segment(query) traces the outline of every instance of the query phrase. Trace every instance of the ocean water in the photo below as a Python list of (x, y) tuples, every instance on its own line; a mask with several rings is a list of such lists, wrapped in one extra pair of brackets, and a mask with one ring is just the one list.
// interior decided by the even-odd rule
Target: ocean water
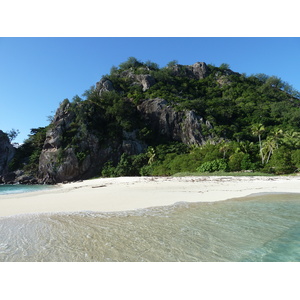
[(31, 262), (65, 262), (69, 261), (76, 262), (137, 262), (183, 261), (190, 262), (219, 262), (228, 261), (237, 262), (300, 261), (300, 194), (261, 194), (243, 198), (211, 203), (194, 203), (190, 204), (183, 202), (171, 206), (116, 213), (96, 213), (92, 212), (49, 214), (23, 215), (0, 218), (0, 261)]
[(18, 184), (10, 185), (0, 184), (0, 195), (7, 194), (23, 193), (28, 192), (32, 192), (47, 189), (52, 188), (52, 186), (46, 185), (26, 185)]

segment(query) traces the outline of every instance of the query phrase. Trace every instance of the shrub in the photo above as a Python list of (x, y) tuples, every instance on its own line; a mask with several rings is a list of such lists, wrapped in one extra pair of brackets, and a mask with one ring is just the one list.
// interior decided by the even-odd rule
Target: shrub
[(300, 167), (300, 149), (298, 149), (293, 151), (292, 150), (291, 159), (293, 164), (299, 171)]
[(237, 152), (239, 153), (235, 153), (230, 156), (228, 164), (230, 171), (239, 171), (244, 170), (253, 169), (253, 164), (252, 164), (250, 159), (250, 155), (242, 152)]
[(198, 172), (211, 172), (222, 171), (226, 171), (228, 168), (227, 162), (223, 159), (215, 159), (217, 160), (209, 161), (204, 163), (199, 167), (197, 169)]
[(285, 147), (281, 147), (277, 149), (276, 149), (273, 154), (269, 162), (265, 168), (265, 169), (268, 168), (270, 172), (271, 171), (278, 175), (291, 173), (295, 171), (295, 167), (293, 164), (291, 160), (291, 151)]
[(114, 177), (115, 171), (115, 167), (113, 166), (113, 162), (111, 161), (107, 161), (109, 162), (106, 162), (102, 170), (101, 175), (104, 177)]

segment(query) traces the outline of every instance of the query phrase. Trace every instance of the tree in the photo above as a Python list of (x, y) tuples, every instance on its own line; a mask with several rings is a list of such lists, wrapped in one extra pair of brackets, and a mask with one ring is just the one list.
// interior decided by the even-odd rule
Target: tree
[(299, 172), (300, 168), (300, 149), (298, 149), (293, 151), (292, 150), (292, 154), (291, 156), (292, 162), (298, 170)]
[(150, 61), (151, 60), (147, 60), (145, 63), (146, 66), (151, 70), (159, 70), (159, 65), (155, 63)]
[(254, 76), (259, 79), (262, 83), (265, 83), (270, 76), (267, 75), (263, 73), (257, 73), (259, 74), (255, 74)]
[(283, 134), (283, 138), (282, 141), (287, 147), (292, 148), (296, 148), (300, 146), (300, 132), (296, 132), (292, 130), (288, 131)]
[(148, 147), (147, 156), (149, 157), (148, 164), (151, 165), (154, 161), (156, 156), (156, 152), (154, 148), (152, 147)]
[[(229, 160), (228, 165), (231, 171), (238, 171), (242, 170), (242, 161), (249, 157), (249, 155), (242, 152), (237, 152), (233, 154), (229, 157)], [(245, 168), (248, 169), (248, 167)]]
[(283, 88), (284, 85), (281, 79), (275, 76), (272, 76), (268, 78), (265, 83), (268, 86), (278, 88), (280, 89)]
[(229, 69), (230, 67), (230, 65), (226, 63), (222, 63), (219, 68), (225, 70), (225, 69)]
[(283, 136), (283, 130), (279, 128), (276, 128), (271, 131), (272, 137), (274, 139), (276, 146), (276, 148), (278, 148), (280, 141), (280, 140)]
[(17, 130), (13, 129), (12, 129), (6, 133), (11, 143), (16, 137), (17, 137), (20, 132), (17, 128)]
[(81, 95), (84, 97), (87, 99), (88, 99), (95, 93), (95, 89), (96, 90), (94, 85), (89, 88), (90, 89), (85, 90), (85, 92)]
[(274, 138), (270, 137), (268, 137), (263, 143), (262, 149), (263, 161), (267, 164), (271, 156), (276, 148), (278, 148), (278, 147)]
[(125, 70), (132, 68), (136, 68), (143, 65), (144, 64), (139, 61), (134, 57), (129, 57), (126, 61), (120, 64), (119, 67), (120, 69)]
[(167, 67), (171, 68), (177, 65), (178, 63), (178, 61), (177, 60), (174, 60), (170, 61), (167, 65)]
[(295, 171), (296, 167), (293, 164), (291, 160), (291, 151), (285, 147), (282, 147), (282, 146), (277, 149), (274, 152), (267, 166), (271, 169), (270, 170), (274, 172), (279, 175), (282, 174), (287, 174)]
[(230, 151), (230, 147), (229, 143), (223, 142), (220, 146), (219, 151), (223, 153), (223, 159), (225, 159), (226, 154), (229, 149)]
[(253, 124), (251, 128), (252, 132), (252, 133), (254, 136), (258, 136), (260, 150), (260, 154), (262, 159), (262, 164), (264, 164), (264, 157), (262, 153), (262, 148), (261, 135), (264, 131), (265, 133), (265, 127), (260, 123), (255, 123), (257, 124)]
[(82, 98), (77, 95), (75, 95), (72, 99), (72, 103), (78, 103), (82, 101)]

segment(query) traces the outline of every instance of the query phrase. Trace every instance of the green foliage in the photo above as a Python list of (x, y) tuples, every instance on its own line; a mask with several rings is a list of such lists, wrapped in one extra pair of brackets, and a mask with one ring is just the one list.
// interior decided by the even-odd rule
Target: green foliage
[(168, 68), (171, 68), (177, 65), (178, 63), (178, 61), (176, 60), (172, 60), (174, 61), (170, 61), (167, 65)]
[(291, 151), (287, 148), (283, 146), (282, 146), (277, 149), (274, 152), (268, 164), (265, 166), (264, 171), (271, 172), (272, 172), (278, 175), (292, 173), (296, 171), (296, 167), (293, 165), (291, 155)]
[(110, 177), (131, 176), (138, 176), (143, 175), (140, 171), (142, 167), (146, 164), (147, 160), (147, 156), (144, 154), (135, 155), (131, 156), (125, 153), (123, 153), (119, 162), (115, 167), (112, 161), (108, 161), (104, 166), (101, 173), (103, 177)]
[(226, 171), (228, 168), (227, 162), (223, 159), (215, 159), (217, 160), (208, 161), (204, 163), (198, 168), (197, 169), (198, 172), (211, 172), (222, 171)]
[(223, 70), (228, 69), (230, 68), (230, 65), (226, 63), (222, 63), (219, 68), (221, 69), (225, 69)]
[(228, 164), (230, 172), (231, 171), (237, 171), (253, 169), (254, 167), (254, 166), (251, 161), (250, 156), (249, 154), (241, 152), (239, 152), (232, 154), (229, 158)]
[(152, 62), (149, 60), (145, 62), (145, 65), (151, 70), (159, 70), (159, 65), (156, 63)]
[(20, 147), (16, 149), (15, 155), (13, 159), (10, 163), (9, 168), (10, 171), (14, 171), (18, 169), (23, 169), (29, 174), (36, 176), (38, 171), (39, 159), (46, 136), (47, 127), (40, 127), (31, 129), (31, 132), (29, 136)]
[(129, 57), (127, 61), (120, 64), (119, 67), (122, 70), (126, 70), (132, 68), (136, 68), (142, 66), (144, 65), (134, 57)]
[(77, 158), (79, 163), (82, 163), (85, 159), (87, 157), (88, 153), (87, 151), (83, 152), (85, 151), (79, 151), (81, 152), (77, 152), (76, 155)]
[(12, 129), (10, 131), (6, 133), (8, 138), (9, 138), (10, 142), (11, 142), (19, 135), (20, 131), (17, 129), (18, 130)]
[(115, 168), (112, 161), (110, 160), (111, 161), (107, 161), (102, 169), (101, 174), (104, 177), (114, 177), (115, 173)]
[(300, 149), (298, 149), (291, 152), (291, 160), (292, 164), (296, 167), (294, 168), (297, 168), (299, 172), (300, 170)]

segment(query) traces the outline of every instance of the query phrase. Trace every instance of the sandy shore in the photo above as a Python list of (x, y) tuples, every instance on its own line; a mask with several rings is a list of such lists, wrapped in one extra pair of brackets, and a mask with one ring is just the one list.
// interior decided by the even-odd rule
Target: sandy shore
[(104, 178), (65, 184), (60, 184), (48, 190), (29, 193), (5, 195), (0, 195), (0, 217), (31, 213), (60, 212), (91, 211), (99, 211), (106, 212), (131, 210), (150, 207), (170, 205), (175, 203), (184, 201), (189, 202), (205, 202), (220, 201), (238, 197), (242, 197), (257, 193), (300, 193), (300, 177), (295, 176), (285, 177), (222, 177), (208, 176), (206, 177), (136, 177)]

